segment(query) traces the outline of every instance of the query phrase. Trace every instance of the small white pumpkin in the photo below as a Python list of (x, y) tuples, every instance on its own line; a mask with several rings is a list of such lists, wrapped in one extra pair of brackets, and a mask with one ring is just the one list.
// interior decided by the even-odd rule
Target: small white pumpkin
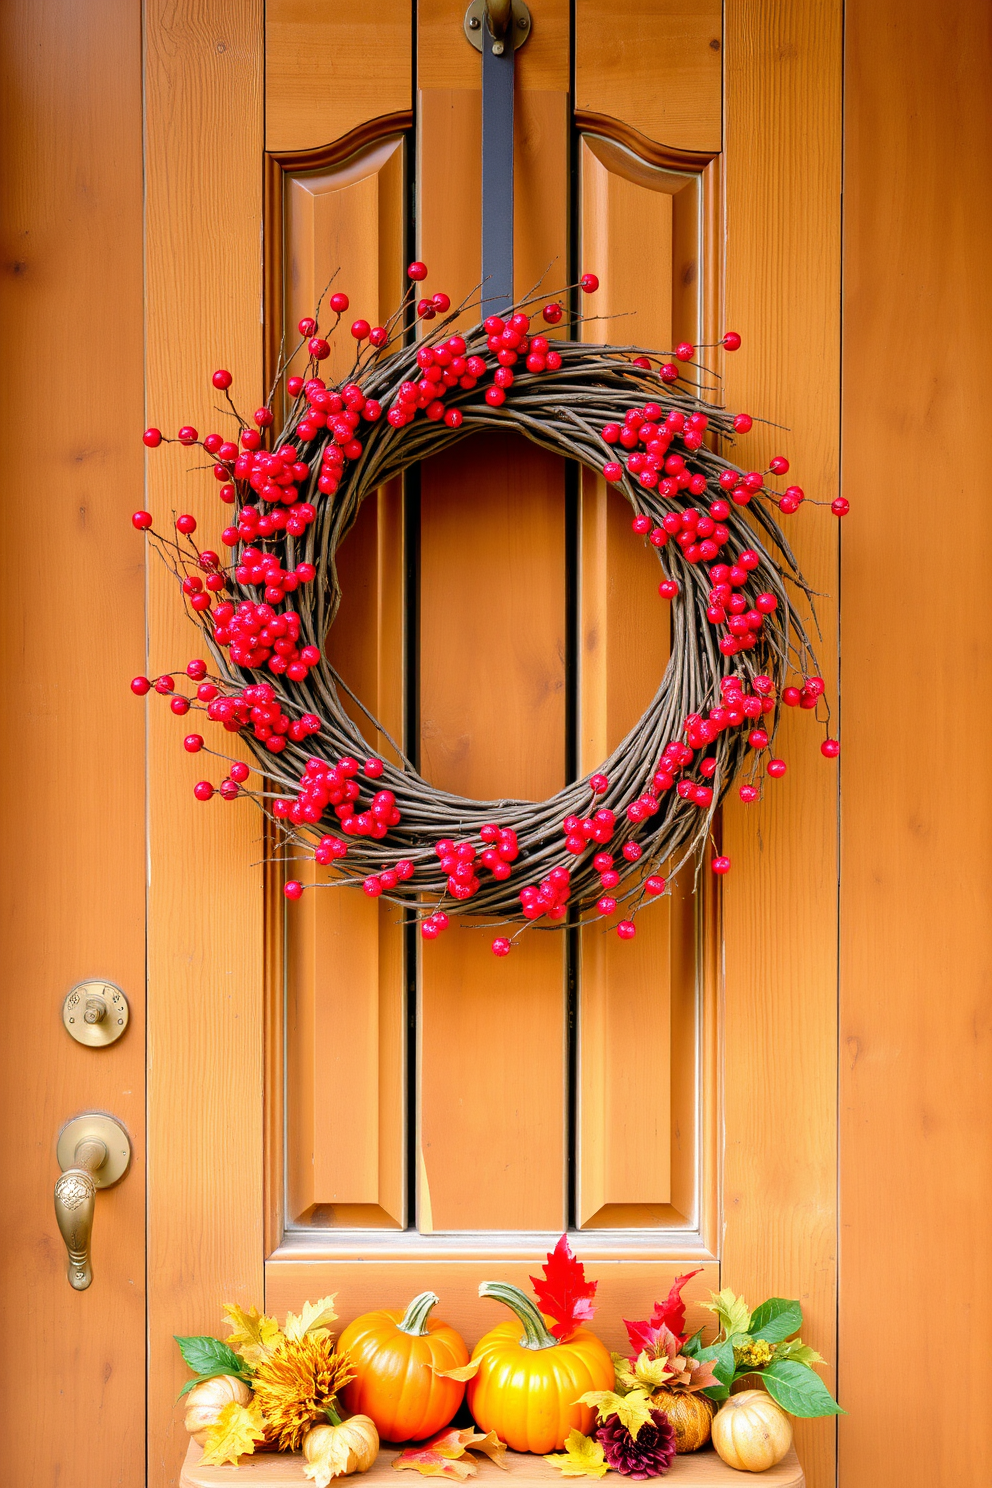
[(366, 1472), (375, 1463), (379, 1450), (379, 1436), (374, 1423), (368, 1416), (357, 1414), (337, 1425), (319, 1424), (309, 1431), (303, 1441), (303, 1452), (307, 1464), (304, 1468), (304, 1476), (314, 1482), (317, 1488), (326, 1488), (333, 1478)]
[(228, 1375), (220, 1375), (197, 1383), (186, 1397), (185, 1427), (194, 1440), (203, 1447), (205, 1443), (207, 1430), (216, 1421), (221, 1409), (233, 1402), (246, 1406), (252, 1400), (252, 1392), (242, 1380)]
[(793, 1437), (792, 1423), (788, 1416), (764, 1390), (747, 1390), (728, 1398), (714, 1417), (711, 1432), (714, 1447), (723, 1461), (733, 1469), (754, 1472), (764, 1471), (780, 1462), (791, 1446)]

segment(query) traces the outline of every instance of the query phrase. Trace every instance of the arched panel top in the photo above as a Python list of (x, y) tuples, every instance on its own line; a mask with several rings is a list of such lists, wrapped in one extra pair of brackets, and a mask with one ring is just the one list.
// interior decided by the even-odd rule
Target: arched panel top
[(647, 142), (681, 152), (694, 152), (710, 157), (722, 149), (722, 0), (616, 0), (608, 7), (591, 0), (575, 0), (575, 105), (577, 113), (605, 116), (646, 137)]

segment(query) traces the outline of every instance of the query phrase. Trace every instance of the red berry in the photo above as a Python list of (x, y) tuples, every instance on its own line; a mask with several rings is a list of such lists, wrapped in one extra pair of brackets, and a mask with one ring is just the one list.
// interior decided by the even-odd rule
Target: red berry
[(782, 700), (785, 705), (792, 707), (799, 705), (801, 698), (801, 693), (800, 689), (794, 686), (789, 686), (783, 689), (782, 696)]
[(543, 308), (542, 315), (546, 324), (556, 325), (561, 321), (563, 312), (561, 306), (556, 303), (549, 303)]
[(641, 856), (642, 850), (639, 844), (631, 841), (625, 844), (622, 850), (624, 858), (628, 861), (633, 862), (638, 860)]
[(288, 880), (284, 886), (284, 894), (286, 898), (293, 900), (297, 900), (302, 896), (303, 890), (303, 884), (295, 880)]
[(388, 340), (388, 333), (386, 329), (380, 326), (375, 326), (370, 330), (369, 337), (370, 343), (375, 347), (379, 348), (385, 345)]
[(653, 875), (647, 878), (644, 886), (646, 891), (649, 895), (656, 896), (662, 894), (666, 887), (666, 880), (662, 877)]
[(151, 688), (151, 683), (147, 677), (141, 676), (137, 676), (131, 682), (130, 686), (132, 691), (135, 695), (142, 696), (148, 693)]
[(505, 937), (496, 937), (492, 943), (492, 951), (495, 956), (500, 957), (504, 957), (510, 953), (511, 949), (511, 941)]
[(150, 448), (158, 447), (162, 441), (162, 435), (160, 430), (154, 427), (149, 427), (142, 436), (144, 445)]
[(145, 511), (138, 511), (133, 514), (132, 519), (133, 526), (138, 530), (145, 530), (151, 527), (153, 520), (151, 514)]
[(785, 761), (781, 759), (773, 759), (768, 762), (767, 769), (768, 775), (773, 778), (781, 778), (786, 772), (787, 766)]
[(712, 859), (711, 867), (713, 872), (720, 875), (725, 874), (730, 870), (731, 864), (731, 859), (727, 856), (717, 856)]
[(679, 594), (679, 586), (677, 582), (673, 580), (664, 580), (659, 584), (658, 589), (659, 595), (666, 600), (672, 600)]
[(597, 794), (601, 794), (608, 790), (609, 786), (609, 781), (607, 776), (601, 773), (596, 773), (590, 776), (589, 784), (592, 790)]
[(178, 432), (178, 440), (185, 445), (191, 445), (196, 443), (198, 438), (197, 430), (191, 426), (182, 426)]
[(741, 344), (741, 338), (739, 334), (735, 332), (727, 332), (722, 339), (722, 343), (725, 349), (729, 351), (733, 351), (739, 348)]
[(369, 335), (371, 327), (367, 321), (363, 319), (358, 319), (351, 325), (351, 334), (356, 340), (360, 341), (367, 338)]
[(247, 780), (250, 772), (247, 764), (241, 761), (237, 761), (232, 764), (229, 772), (232, 780), (238, 783), (242, 783)]
[(450, 307), (450, 297), (441, 291), (432, 296), (432, 303), (433, 307), (437, 313), (444, 314)]
[(741, 413), (735, 416), (733, 420), (733, 427), (736, 432), (742, 433), (746, 433), (751, 430), (753, 423), (752, 419), (749, 415)]
[(331, 295), (329, 303), (331, 310), (338, 315), (343, 314), (349, 307), (349, 299), (346, 293), (338, 292)]
[(427, 278), (428, 271), (427, 267), (423, 262), (415, 261), (409, 265), (407, 272), (409, 279), (419, 282)]
[(680, 342), (675, 349), (675, 355), (678, 360), (683, 361), (691, 361), (695, 354), (695, 348), (691, 343), (685, 342)]
[(198, 752), (202, 749), (204, 741), (201, 735), (195, 734), (190, 734), (184, 738), (183, 744), (186, 751), (192, 753)]
[(326, 359), (330, 353), (330, 345), (324, 338), (314, 337), (308, 341), (308, 350), (312, 358), (319, 361)]
[(843, 517), (850, 511), (850, 504), (847, 498), (841, 496), (834, 499), (831, 504), (831, 510), (834, 515), (838, 517)]
[(610, 483), (615, 483), (621, 480), (623, 473), (623, 467), (620, 462), (610, 461), (605, 464), (603, 470), (603, 475), (605, 480)]
[(212, 784), (207, 781), (200, 781), (194, 787), (194, 794), (197, 799), (201, 801), (206, 801), (210, 799), (214, 793)]
[(624, 920), (619, 922), (616, 928), (618, 937), (623, 940), (629, 940), (635, 937), (636, 932), (636, 928), (632, 920)]
[(580, 289), (585, 293), (592, 293), (599, 289), (599, 279), (594, 273), (587, 273), (582, 275), (579, 284)]
[(307, 338), (312, 336), (316, 329), (316, 321), (308, 316), (299, 321), (298, 326), (298, 331), (301, 336)]
[(770, 470), (777, 475), (783, 475), (787, 473), (790, 467), (789, 462), (784, 456), (775, 456), (770, 461)]
[(739, 796), (742, 802), (750, 803), (757, 799), (760, 793), (756, 786), (748, 784), (743, 784), (739, 789)]
[(827, 758), (835, 758), (839, 755), (840, 749), (840, 744), (838, 740), (830, 738), (826, 738), (823, 742), (820, 747), (822, 755)]
[(382, 892), (382, 884), (378, 876), (374, 875), (369, 875), (363, 882), (363, 891), (369, 897), (374, 898), (380, 896)]
[(184, 535), (190, 535), (195, 531), (197, 526), (195, 518), (189, 514), (183, 514), (176, 519), (175, 525), (177, 530)]

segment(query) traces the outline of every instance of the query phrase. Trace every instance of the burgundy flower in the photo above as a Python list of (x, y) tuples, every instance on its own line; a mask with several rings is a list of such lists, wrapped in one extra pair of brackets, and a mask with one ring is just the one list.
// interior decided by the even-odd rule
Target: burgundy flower
[(615, 1415), (599, 1426), (595, 1434), (603, 1448), (607, 1465), (623, 1475), (639, 1480), (662, 1475), (668, 1471), (676, 1455), (675, 1433), (664, 1411), (651, 1409), (651, 1424), (642, 1425), (635, 1440)]

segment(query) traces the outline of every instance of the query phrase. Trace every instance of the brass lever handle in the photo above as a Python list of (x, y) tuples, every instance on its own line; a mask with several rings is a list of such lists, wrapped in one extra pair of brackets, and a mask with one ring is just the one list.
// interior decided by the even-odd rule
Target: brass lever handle
[(86, 1290), (93, 1280), (90, 1251), (96, 1192), (117, 1182), (127, 1170), (131, 1153), (130, 1143), (124, 1128), (113, 1118), (97, 1113), (90, 1113), (70, 1121), (60, 1135), (57, 1152), (61, 1173), (55, 1184), (54, 1195), (56, 1218), (68, 1254), (67, 1275), (71, 1286), (77, 1290)]

